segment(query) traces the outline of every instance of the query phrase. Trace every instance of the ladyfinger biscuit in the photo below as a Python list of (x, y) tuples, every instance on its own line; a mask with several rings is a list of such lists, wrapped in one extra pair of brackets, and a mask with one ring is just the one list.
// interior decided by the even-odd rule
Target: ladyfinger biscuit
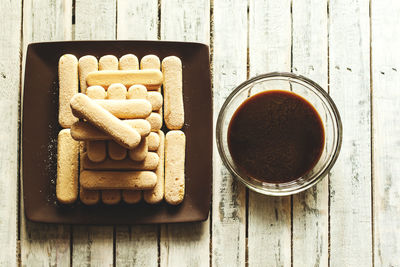
[(99, 70), (118, 70), (118, 58), (112, 55), (104, 55), (106, 56), (102, 56), (99, 60)]
[(122, 70), (135, 70), (139, 69), (139, 64), (138, 59), (135, 55), (131, 54), (127, 54), (123, 56), (122, 56), (119, 61), (119, 69)]
[(98, 61), (96, 57), (89, 55), (80, 58), (78, 64), (79, 70), (80, 90), (81, 93), (86, 93), (87, 86), (86, 82), (86, 78), (87, 74), (94, 71), (98, 71)]
[(86, 89), (86, 95), (92, 99), (105, 99), (106, 97), (106, 93), (105, 89), (101, 86), (91, 86)]
[(151, 151), (157, 151), (158, 148), (160, 144), (160, 134), (164, 132), (160, 131), (158, 133), (152, 132), (151, 132), (147, 138), (148, 142), (148, 150)]
[(146, 55), (141, 59), (140, 66), (141, 69), (155, 69), (159, 70), (160, 68), (160, 59), (155, 55)]
[[(160, 60), (157, 56), (153, 55), (147, 55), (143, 57), (141, 61), (141, 69), (155, 69), (160, 70)], [(161, 116), (162, 118), (163, 116), (163, 110), (162, 105), (160, 109), (156, 109)], [(155, 90), (160, 93), (161, 93), (161, 86), (160, 86)], [(154, 108), (153, 110), (155, 110)]]
[(118, 204), (121, 200), (121, 190), (110, 189), (108, 190), (102, 190), (101, 193), (101, 198), (103, 203), (109, 205), (113, 205)]
[(56, 194), (58, 201), (65, 204), (69, 204), (75, 202), (77, 198), (78, 194), (78, 164), (79, 142), (76, 141), (71, 137), (69, 129), (64, 129), (59, 132), (58, 137), (58, 142), (57, 171)]
[(126, 87), (123, 84), (117, 83), (109, 86), (107, 92), (107, 99), (126, 99), (127, 91)]
[(159, 162), (159, 157), (156, 153), (152, 152), (148, 152), (146, 158), (142, 161), (132, 161), (129, 157), (122, 160), (113, 160), (108, 158), (104, 161), (100, 163), (91, 162), (87, 156), (88, 155), (84, 155), (83, 162), (83, 168), (86, 170), (113, 171), (112, 170), (126, 171), (129, 170), (155, 170)]
[[(118, 143), (123, 146), (127, 148), (132, 149), (140, 143), (141, 137), (137, 131), (114, 116), (109, 112), (103, 108), (93, 100), (82, 93), (77, 94), (71, 99), (70, 104), (74, 115), (80, 118), (85, 119), (94, 125), (94, 126), (108, 134)], [(106, 100), (109, 101), (114, 101), (112, 100)]]
[[(112, 140), (111, 140), (107, 142), (108, 149), (108, 153), (110, 158), (116, 160), (120, 160), (124, 159), (127, 155), (127, 150), (126, 148), (119, 145), (119, 144)], [(123, 84), (117, 83), (118, 84), (114, 84), (110, 85), (107, 91), (107, 98), (110, 99), (125, 99), (126, 97), (127, 92), (126, 88)], [(107, 195), (111, 197), (113, 193), (107, 193)], [(137, 147), (140, 147), (140, 142), (139, 144)], [(104, 203), (103, 194), (102, 196), (103, 201)], [(142, 143), (143, 139), (141, 139)]]
[(145, 86), (140, 84), (136, 84), (131, 86), (130, 86), (128, 90), (127, 97), (129, 99), (147, 99), (147, 90)]
[[(74, 123), (71, 127), (71, 135), (75, 140), (80, 141), (108, 140), (113, 139), (109, 135), (98, 129), (94, 126), (88, 122), (79, 121)], [(151, 130), (151, 125), (147, 120), (141, 119), (134, 119), (130, 120), (123, 120), (123, 122), (133, 128), (138, 132), (141, 137), (145, 137), (148, 136)]]
[(151, 91), (147, 93), (147, 100), (151, 103), (153, 112), (154, 111), (159, 111), (162, 106), (163, 102), (163, 98), (160, 92)]
[(145, 119), (150, 123), (151, 127), (151, 131), (155, 132), (159, 131), (162, 127), (162, 118), (160, 114), (158, 113), (153, 112)]
[(58, 70), (59, 78), (59, 124), (64, 128), (70, 128), (72, 124), (78, 120), (72, 113), (69, 103), (74, 94), (78, 93), (79, 82), (78, 77), (78, 62), (77, 58), (73, 55), (69, 54), (64, 54), (66, 55), (61, 56), (59, 60)]
[(154, 188), (153, 189), (144, 191), (144, 198), (146, 202), (150, 204), (154, 204), (158, 203), (163, 200), (164, 196), (164, 141), (165, 139), (163, 131), (159, 131), (158, 134), (160, 138), (160, 144), (157, 150), (157, 154), (159, 155), (160, 159), (159, 163), (155, 172), (157, 176), (157, 182)]
[(101, 162), (105, 160), (106, 158), (106, 142), (102, 141), (89, 141), (91, 142), (87, 142), (87, 154), (89, 159), (94, 162)]
[(174, 56), (170, 56), (165, 58), (162, 62), (162, 68), (164, 76), (163, 91), (164, 89), (164, 117), (165, 123), (168, 129), (175, 130), (181, 129), (184, 124), (184, 111), (182, 89), (182, 65), (181, 61), (178, 57)]
[(113, 99), (111, 100), (96, 100), (96, 103), (100, 105), (101, 107), (105, 109), (118, 118), (125, 119), (132, 119), (145, 118), (149, 116), (151, 112), (151, 106), (150, 102), (144, 99), (139, 99), (119, 100)]
[(91, 190), (118, 189), (128, 189), (132, 190), (137, 189), (149, 189), (154, 188), (157, 180), (157, 177), (155, 173), (151, 171), (94, 171), (86, 170), (81, 173), (80, 184), (83, 188)]
[(166, 202), (173, 205), (177, 205), (183, 201), (185, 188), (185, 148), (186, 138), (184, 132), (177, 130), (167, 132), (165, 140), (165, 198)]
[(148, 142), (147, 138), (143, 138), (139, 144), (138, 146), (131, 150), (129, 150), (129, 157), (134, 161), (142, 161), (146, 158), (148, 151)]
[[(106, 157), (106, 142), (101, 141), (97, 140), (99, 141), (88, 142), (87, 145), (87, 150), (88, 156), (91, 160), (95, 162), (99, 162), (103, 161)], [(86, 95), (92, 99), (103, 99), (106, 97), (106, 93), (104, 88), (100, 86), (91, 86), (86, 89)]]
[(126, 202), (128, 204), (134, 204), (139, 203), (142, 197), (142, 191), (138, 190), (122, 190), (122, 197), (125, 203)]
[(118, 70), (114, 71), (112, 70), (92, 72), (88, 74), (86, 81), (89, 86), (94, 85), (100, 85), (106, 87), (114, 83), (121, 83), (128, 87), (135, 84), (141, 84), (145, 85), (148, 90), (151, 89), (155, 90), (162, 84), (163, 78), (163, 74), (158, 70), (151, 69), (147, 70)]
[(84, 188), (80, 186), (79, 197), (81, 202), (86, 205), (94, 205), (98, 203), (100, 199), (100, 192), (97, 190), (89, 190)]

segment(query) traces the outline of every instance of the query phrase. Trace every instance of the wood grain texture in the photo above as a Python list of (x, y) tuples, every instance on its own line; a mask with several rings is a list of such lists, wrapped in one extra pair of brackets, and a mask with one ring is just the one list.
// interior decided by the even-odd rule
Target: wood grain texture
[[(158, 266), (159, 253), (158, 246), (159, 226), (155, 225), (135, 225), (131, 226), (116, 226), (116, 262), (117, 266)], [(158, 31), (158, 1), (134, 1), (118, 0), (118, 16), (117, 33), (118, 39), (133, 39), (156, 40)], [(131, 52), (135, 55), (135, 50)]]
[[(327, 1), (319, 1), (301, 0), (292, 2), (292, 17), (293, 21), (292, 68), (294, 72), (305, 76), (311, 79), (327, 90), (328, 74), (328, 68)], [(293, 245), (293, 266), (328, 266), (328, 200), (329, 196), (328, 187), (328, 177), (326, 177), (315, 186), (302, 193), (293, 196)]]
[[(113, 254), (114, 227), (110, 226), (73, 226), (73, 242), (72, 261), (75, 266), (112, 266), (114, 261)], [(75, 7), (75, 39), (78, 40), (84, 39), (88, 40), (105, 39), (115, 39), (116, 7), (116, 0), (109, 1), (105, 0), (99, 1), (81, 1), (77, 0)]]
[(161, 39), (166, 40), (187, 41), (209, 43), (210, 31), (210, 4), (209, 0), (195, 1), (197, 0), (173, 0), (171, 1), (161, 1)]
[(94, 1), (76, 0), (75, 9), (75, 40), (112, 40), (116, 38), (116, 0), (102, 0)]
[[(123, 0), (118, 0), (117, 7), (118, 7), (117, 26), (117, 39), (153, 40), (157, 40), (158, 28), (158, 0), (139, 1)], [(134, 54), (134, 51), (131, 52)]]
[[(24, 214), (23, 206), (22, 191), (21, 193), (21, 213), (20, 218), (21, 226), (20, 235), (21, 257), (20, 261), (22, 266), (40, 266), (44, 265), (51, 266), (70, 266), (70, 227), (66, 225), (55, 225), (34, 223), (27, 221)], [(38, 1), (28, 0), (23, 2), (23, 62), (25, 62), (26, 50), (27, 45), (31, 42), (65, 40), (71, 40), (72, 14), (72, 1)]]
[[(219, 111), (225, 99), (230, 93), (232, 89), (241, 83), (246, 80), (247, 67), (247, 2), (238, 0), (227, 0), (225, 1), (214, 1), (213, 13), (214, 17), (212, 66), (213, 74), (214, 120), (215, 122)], [(213, 155), (213, 192), (212, 215), (212, 247), (211, 252), (212, 266), (245, 266), (246, 236), (246, 216), (245, 187), (233, 178), (228, 171), (223, 165), (214, 142)]]
[[(250, 0), (249, 27), (249, 49), (250, 77), (263, 73), (274, 71), (290, 71), (291, 65), (291, 27), (290, 0), (279, 1), (267, 0), (258, 1)], [(290, 197), (267, 197), (254, 192), (249, 191), (248, 222), (248, 257), (249, 265), (259, 266), (265, 264), (266, 261), (276, 266), (290, 266), (291, 262), (291, 208)]]
[(373, 0), (371, 5), (372, 47), (372, 70), (373, 128), (373, 188), (374, 204), (373, 208), (374, 228), (374, 266), (399, 266), (400, 262), (400, 168), (400, 120), (399, 116), (400, 106), (400, 92), (399, 88), (400, 80), (400, 39), (398, 30), (400, 9), (400, 2), (393, 0), (379, 1)]
[(0, 120), (2, 124), (0, 128), (0, 163), (0, 197), (2, 200), (0, 207), (0, 266), (17, 266), (17, 260), (15, 256), (17, 251), (17, 231), (18, 215), (17, 211), (18, 201), (18, 150), (19, 104), (20, 67), (21, 62), (20, 57), (21, 33), (21, 1), (15, 1), (13, 2), (4, 2), (0, 11), (0, 16), (2, 20), (0, 27), (1, 34), (0, 39)]
[(371, 266), (372, 262), (371, 213), (371, 167), (370, 160), (371, 156), (370, 135), (370, 88), (369, 75), (370, 71), (369, 52), (369, 4), (367, 0), (354, 1), (338, 0), (330, 0), (329, 11), (329, 20), (330, 94), (338, 108), (342, 119), (344, 132), (342, 147), (339, 157), (331, 172), (330, 181), (330, 266)]
[[(210, 243), (209, 226), (210, 223), (208, 219), (206, 222), (174, 225), (162, 225), (160, 237), (160, 266), (209, 266), (209, 247)], [(166, 40), (173, 40), (209, 43), (210, 21), (210, 4), (208, 0), (200, 1), (185, 1), (175, 0), (173, 1), (161, 1), (161, 39)]]

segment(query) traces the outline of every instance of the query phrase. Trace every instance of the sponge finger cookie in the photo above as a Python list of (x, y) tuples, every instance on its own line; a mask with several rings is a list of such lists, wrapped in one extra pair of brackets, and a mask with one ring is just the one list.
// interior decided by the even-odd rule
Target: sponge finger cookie
[(98, 71), (98, 61), (96, 57), (89, 55), (80, 58), (78, 63), (79, 71), (80, 89), (81, 93), (86, 93), (87, 86), (86, 82), (86, 78), (87, 74), (94, 71)]
[(135, 70), (139, 69), (139, 64), (138, 59), (135, 55), (131, 54), (127, 54), (123, 56), (122, 56), (119, 61), (119, 69), (122, 70)]
[(72, 98), (74, 94), (78, 93), (79, 82), (78, 79), (78, 62), (77, 58), (73, 55), (69, 54), (64, 54), (66, 55), (61, 56), (59, 60), (58, 70), (59, 76), (59, 124), (64, 128), (70, 128), (72, 124), (78, 120), (72, 113), (69, 104), (70, 99)]
[(115, 170), (121, 171), (126, 170), (155, 170), (159, 162), (159, 157), (156, 153), (152, 152), (148, 152), (146, 158), (142, 161), (133, 161), (129, 158), (125, 158), (124, 160), (113, 160), (108, 158), (101, 163), (97, 163), (90, 161), (86, 154), (84, 155), (83, 162), (83, 168), (86, 170), (112, 171)]

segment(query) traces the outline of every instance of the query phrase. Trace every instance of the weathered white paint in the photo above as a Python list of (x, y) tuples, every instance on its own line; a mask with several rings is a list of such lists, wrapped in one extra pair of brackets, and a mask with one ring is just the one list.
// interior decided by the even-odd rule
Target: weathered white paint
[(17, 212), (18, 198), (18, 144), (19, 138), (18, 133), (19, 116), (18, 112), (19, 108), (20, 66), (21, 62), (20, 57), (21, 33), (21, 1), (16, 1), (12, 2), (4, 2), (0, 11), (0, 16), (3, 20), (0, 24), (0, 60), (0, 120), (2, 124), (0, 128), (0, 161), (0, 197), (2, 201), (0, 205), (0, 266), (17, 266), (17, 260), (15, 256), (17, 251), (17, 228), (18, 216)]
[[(327, 1), (319, 1), (301, 0), (299, 1), (293, 1), (292, 9), (293, 29), (293, 35), (292, 68), (293, 72), (303, 75), (313, 80), (327, 90), (328, 72), (328, 43), (327, 28)], [(329, 196), (328, 187), (328, 176), (325, 179), (312, 188), (300, 194), (293, 196), (293, 266), (328, 266), (328, 200)]]
[(111, 40), (116, 38), (116, 0), (102, 0), (94, 1), (76, 0), (75, 9), (75, 40), (104, 40), (111, 39)]
[(400, 2), (395, 0), (378, 1), (373, 0), (371, 5), (372, 45), (372, 84), (373, 116), (373, 188), (374, 204), (373, 208), (374, 234), (374, 266), (399, 266), (400, 262), (400, 148), (400, 120), (399, 116), (400, 106), (400, 92), (399, 88), (400, 82), (400, 38), (398, 28), (400, 20)]
[[(204, 222), (191, 224), (165, 225), (161, 226), (160, 243), (160, 266), (209, 266), (209, 249), (210, 243), (209, 226), (210, 222), (208, 220)], [(161, 1), (161, 39), (166, 40), (192, 41), (196, 42), (209, 43), (210, 21), (210, 4), (208, 0), (202, 1), (189, 1), (176, 0), (172, 1)]]
[[(213, 51), (212, 60), (214, 115), (214, 124), (218, 115), (221, 106), (226, 98), (234, 87), (246, 80), (247, 68), (247, 1), (233, 0), (227, 0), (225, 1), (214, 1), (213, 16)], [(245, 266), (246, 239), (245, 233), (246, 227), (246, 214), (245, 187), (234, 179), (223, 165), (214, 142), (213, 155), (213, 192), (212, 215), (212, 242), (211, 257), (213, 266)]]
[[(116, 226), (116, 266), (158, 266), (158, 244), (159, 226), (155, 225), (134, 225), (130, 226)], [(158, 2), (153, 0), (151, 1), (134, 1), (118, 0), (117, 33), (118, 39), (129, 39), (156, 40), (158, 32)], [(133, 55), (136, 52), (132, 51)]]
[[(23, 208), (22, 187), (21, 194), (21, 208), (20, 213), (21, 231), (20, 235), (21, 257), (20, 262), (22, 266), (36, 266), (40, 265), (63, 266), (70, 266), (70, 227), (67, 225), (54, 225), (33, 223), (26, 220)], [(39, 1), (27, 0), (23, 2), (23, 62), (25, 62), (26, 50), (27, 45), (31, 42), (48, 41), (71, 39), (72, 7), (72, 1)]]
[[(269, 0), (250, 0), (249, 27), (249, 52), (250, 76), (252, 77), (264, 73), (274, 71), (290, 71), (291, 65), (291, 29), (290, 0), (279, 1)], [(279, 266), (290, 266), (291, 262), (291, 210), (290, 197), (268, 197), (249, 191), (248, 222), (248, 260), (250, 266), (270, 265)]]
[(371, 213), (371, 166), (370, 161), (371, 157), (370, 120), (370, 88), (369, 75), (370, 71), (369, 52), (369, 5), (368, 0), (351, 1), (343, 0), (330, 0), (329, 11), (329, 22), (330, 94), (337, 105), (343, 122), (343, 141), (341, 153), (336, 164), (332, 170), (330, 178), (330, 266), (371, 266), (372, 262)]
[(139, 1), (123, 0), (118, 0), (117, 5), (118, 10), (117, 11), (117, 39), (149, 40), (157, 40), (158, 28), (158, 0)]
[[(74, 265), (79, 266), (112, 266), (114, 261), (113, 254), (113, 240), (114, 228), (111, 226), (73, 226), (73, 242), (72, 261)], [(88, 1), (83, 1), (77, 0), (75, 7), (75, 40), (115, 39), (116, 35), (116, 0)]]

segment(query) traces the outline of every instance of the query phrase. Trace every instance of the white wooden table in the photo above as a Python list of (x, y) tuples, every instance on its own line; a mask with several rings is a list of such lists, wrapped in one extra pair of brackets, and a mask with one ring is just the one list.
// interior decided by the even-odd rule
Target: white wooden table
[[(0, 266), (229, 266), (400, 266), (400, 20), (400, 1), (396, 0), (182, 0), (100, 0), (94, 1), (74, 0), (0, 0), (0, 21)], [(25, 54), (29, 42), (84, 39), (135, 39), (196, 41), (209, 44), (211, 48), (215, 119), (224, 100), (233, 88), (248, 78), (258, 74), (273, 71), (290, 71), (304, 75), (316, 81), (327, 90), (336, 103), (342, 116), (344, 133), (342, 150), (339, 159), (328, 177), (308, 191), (292, 197), (267, 197), (251, 192), (233, 180), (223, 165), (214, 146), (213, 195), (210, 216), (206, 222), (191, 224), (148, 226), (90, 226), (46, 225), (29, 222), (24, 218), (21, 182), (20, 116)]]

